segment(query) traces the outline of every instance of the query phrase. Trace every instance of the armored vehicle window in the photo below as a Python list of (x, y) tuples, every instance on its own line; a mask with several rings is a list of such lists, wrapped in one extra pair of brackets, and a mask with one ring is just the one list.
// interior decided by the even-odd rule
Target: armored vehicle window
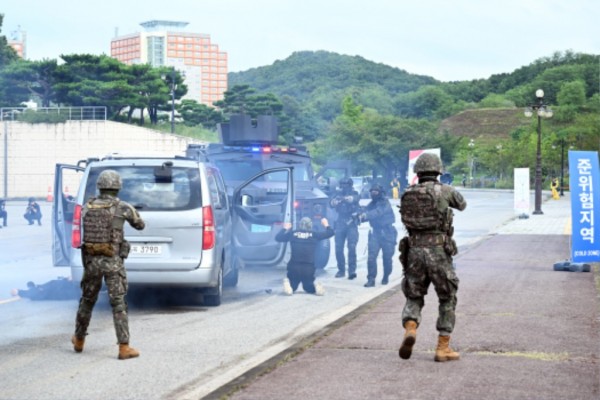
[(171, 181), (166, 183), (155, 176), (154, 166), (126, 166), (120, 167), (115, 166), (104, 168), (95, 168), (91, 170), (87, 182), (84, 202), (90, 197), (99, 195), (96, 185), (98, 175), (105, 169), (112, 169), (118, 171), (124, 184), (118, 194), (120, 199), (129, 203), (140, 210), (147, 211), (178, 210), (184, 210), (198, 208), (201, 204), (199, 171), (195, 168), (181, 168), (173, 167)]
[(246, 160), (215, 160), (214, 163), (220, 170), (223, 178), (226, 182), (231, 181), (245, 181), (258, 174), (263, 170), (260, 160), (255, 160), (250, 159)]

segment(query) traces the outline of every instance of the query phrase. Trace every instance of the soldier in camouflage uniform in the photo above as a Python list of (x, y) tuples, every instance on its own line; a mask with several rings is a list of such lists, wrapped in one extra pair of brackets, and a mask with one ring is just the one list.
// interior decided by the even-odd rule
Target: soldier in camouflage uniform
[[(120, 200), (116, 197), (122, 186), (121, 178), (115, 170), (105, 170), (98, 177), (97, 184), (100, 194), (98, 198), (92, 198), (86, 203), (82, 212), (83, 233), (82, 259), (84, 268), (84, 272), (81, 284), (82, 293), (76, 318), (76, 326), (72, 341), (75, 352), (82, 352), (93, 309), (102, 286), (103, 277), (106, 284), (113, 313), (113, 320), (119, 347), (118, 359), (126, 359), (139, 356), (139, 352), (133, 348), (129, 347), (129, 333), (126, 296), (128, 286), (124, 264), (124, 259), (128, 256), (130, 245), (124, 238), (123, 228), (125, 220), (138, 231), (144, 229), (145, 225), (140, 216), (133, 206)], [(94, 216), (96, 210), (106, 210), (111, 213), (103, 219)], [(96, 240), (104, 236), (110, 238), (106, 239)]]
[(457, 252), (456, 242), (451, 238), (453, 233), (452, 218), (453, 214), (451, 208), (464, 210), (467, 204), (462, 195), (451, 186), (439, 183), (437, 178), (442, 172), (442, 162), (436, 154), (425, 153), (419, 157), (414, 166), (414, 171), (418, 177), (418, 183), (409, 187), (402, 197), (400, 213), (409, 235), (400, 241), (400, 260), (405, 272), (401, 285), (406, 301), (401, 318), (406, 331), (398, 355), (403, 359), (409, 359), (416, 339), (416, 332), (421, 319), (421, 312), (430, 282), (434, 285), (439, 301), (439, 314), (436, 326), (439, 333), (438, 344), (435, 355), (435, 361), (459, 360), (459, 353), (452, 350), (449, 346), (450, 336), (455, 326), (455, 310), (457, 302), (456, 296), (459, 280), (453, 267), (452, 258)]

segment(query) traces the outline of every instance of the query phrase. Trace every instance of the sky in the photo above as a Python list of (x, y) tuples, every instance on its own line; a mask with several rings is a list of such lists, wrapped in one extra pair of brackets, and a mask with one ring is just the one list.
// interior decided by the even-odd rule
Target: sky
[(5, 14), (1, 33), (9, 38), (12, 31), (21, 30), (27, 34), (27, 58), (31, 60), (56, 59), (62, 54), (110, 54), (110, 42), (113, 37), (142, 31), (140, 23), (152, 20), (188, 21), (187, 32), (208, 34), (220, 50), (228, 53), (229, 72), (237, 72), (272, 64), (278, 60), (284, 60), (295, 52), (324, 50), (351, 56), (357, 55), (371, 61), (402, 69), (410, 73), (430, 76), (442, 81), (457, 81), (489, 78), (492, 74), (509, 73), (538, 59), (569, 50), (589, 54), (600, 54), (600, 0), (298, 0), (105, 0), (98, 2), (75, 0), (40, 0), (6, 1), (0, 7), (0, 14)]

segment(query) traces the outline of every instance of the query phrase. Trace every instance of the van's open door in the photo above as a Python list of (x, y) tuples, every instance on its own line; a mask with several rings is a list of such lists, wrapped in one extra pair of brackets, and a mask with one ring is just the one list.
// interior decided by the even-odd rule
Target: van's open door
[(235, 189), (232, 199), (233, 219), (233, 236), (232, 240), (235, 256), (245, 265), (252, 264), (264, 266), (274, 266), (280, 263), (285, 255), (286, 243), (275, 242), (275, 236), (282, 228), (285, 222), (293, 223), (293, 207), (295, 199), (293, 181), (293, 167), (284, 167), (264, 170)]
[[(55, 168), (55, 172), (52, 213), (52, 251), (53, 263), (55, 267), (62, 266), (69, 266), (71, 254), (71, 240), (73, 219), (76, 203), (78, 184), (74, 187), (73, 183), (80, 181), (81, 174), (85, 169), (78, 166), (63, 164), (56, 164)], [(71, 183), (71, 189), (68, 188)]]

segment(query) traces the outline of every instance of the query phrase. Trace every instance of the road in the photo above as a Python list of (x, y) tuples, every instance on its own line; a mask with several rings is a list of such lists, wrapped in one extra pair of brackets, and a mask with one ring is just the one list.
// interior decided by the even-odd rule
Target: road
[[(130, 297), (130, 315), (131, 345), (141, 350), (140, 358), (124, 361), (117, 360), (117, 349), (110, 307), (105, 296), (101, 298), (94, 312), (83, 354), (74, 354), (69, 340), (73, 331), (77, 299), (37, 301), (9, 297), (9, 290), (15, 287), (25, 289), (27, 280), (42, 283), (60, 276), (69, 276), (69, 269), (52, 267), (51, 252), (51, 230), (47, 223), (41, 226), (27, 226), (19, 204), (9, 204), (9, 227), (0, 231), (0, 347), (0, 379), (3, 383), (0, 399), (42, 398), (47, 399), (138, 399), (199, 398), (328, 324), (347, 314), (400, 282), (400, 267), (396, 256), (389, 286), (363, 287), (366, 277), (366, 240), (368, 227), (364, 223), (360, 228), (358, 279), (351, 281), (333, 278), (336, 268), (333, 253), (324, 275), (318, 277), (328, 291), (324, 297), (298, 293), (290, 297), (283, 295), (281, 288), (284, 269), (246, 269), (241, 272), (239, 287), (225, 290), (223, 304), (215, 308), (204, 307), (195, 303), (192, 296), (163, 291), (148, 291), (133, 293)], [(514, 217), (512, 193), (505, 191), (475, 191), (465, 190), (464, 194), (469, 204), (464, 213), (457, 212), (455, 219), (457, 244), (462, 248), (472, 245), (491, 231)], [(42, 204), (46, 223), (50, 213), (49, 204)]]

